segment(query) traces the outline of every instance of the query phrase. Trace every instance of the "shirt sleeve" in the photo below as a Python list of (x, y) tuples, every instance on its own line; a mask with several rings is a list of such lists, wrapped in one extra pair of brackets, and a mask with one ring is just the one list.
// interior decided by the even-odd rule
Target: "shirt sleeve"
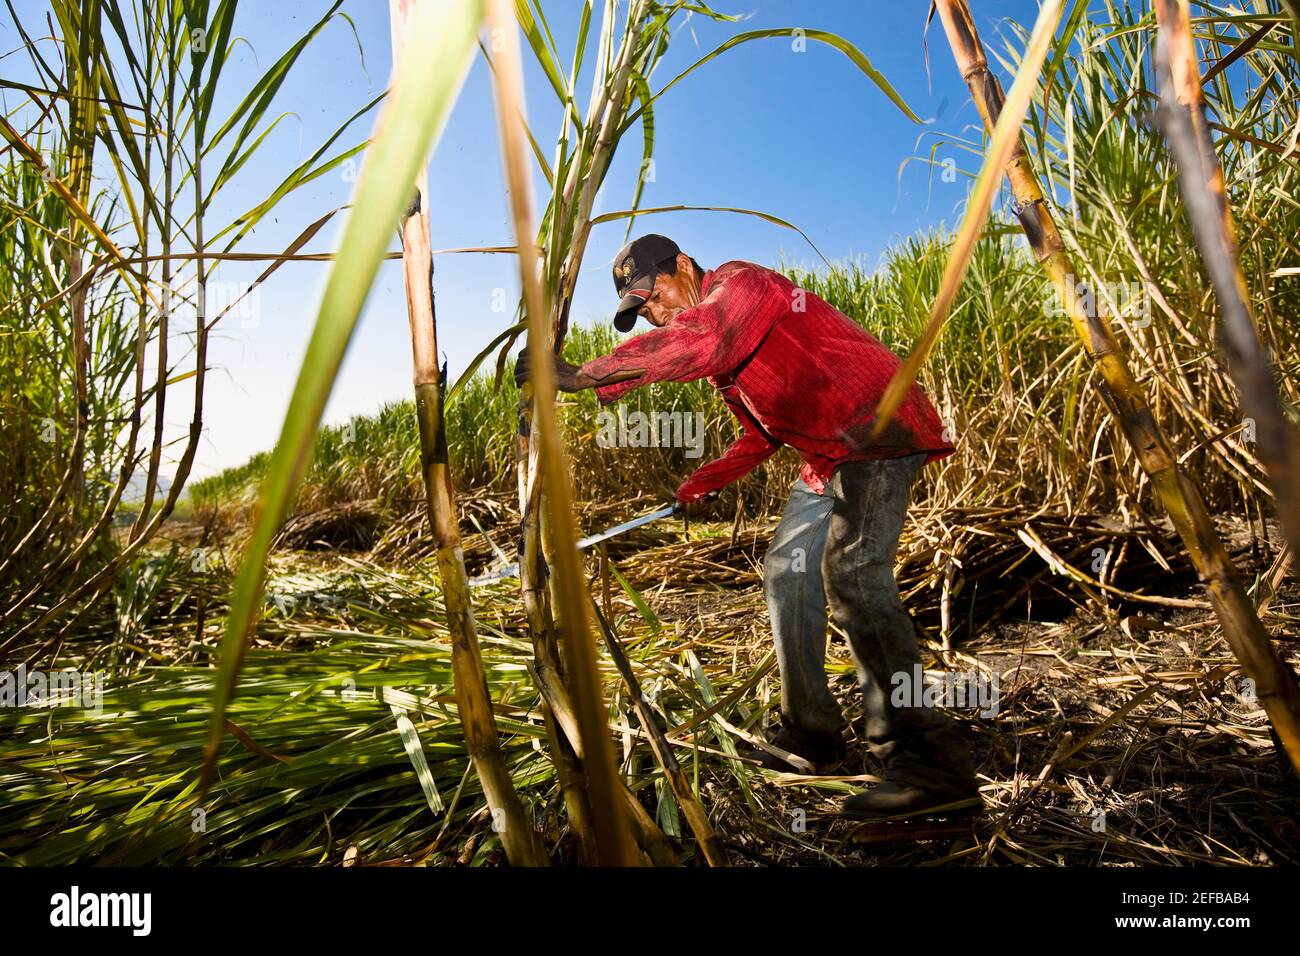
[(718, 490), (744, 476), (777, 451), (780, 446), (769, 441), (760, 431), (746, 430), (744, 434), (731, 445), (723, 455), (696, 470), (676, 491), (675, 496), (678, 500), (686, 502), (698, 500), (710, 492)]
[(774, 322), (792, 309), (788, 293), (769, 271), (751, 267), (739, 269), (717, 285), (701, 303), (684, 311), (667, 326), (638, 335), (607, 354), (584, 364), (581, 371), (596, 379), (627, 369), (646, 369), (640, 377), (595, 388), (599, 402), (606, 405), (633, 389), (658, 381), (689, 381), (730, 372), (755, 351)]
[(770, 438), (743, 405), (724, 394), (724, 401), (742, 425), (742, 435), (720, 457), (696, 470), (676, 491), (675, 496), (679, 501), (695, 501), (712, 491), (717, 491), (747, 474), (777, 451), (782, 445)]

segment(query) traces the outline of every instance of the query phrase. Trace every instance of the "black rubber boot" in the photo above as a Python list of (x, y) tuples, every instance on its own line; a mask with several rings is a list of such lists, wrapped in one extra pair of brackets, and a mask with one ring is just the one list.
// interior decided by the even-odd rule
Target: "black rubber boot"
[[(773, 746), (808, 760), (816, 773), (829, 773), (840, 767), (847, 755), (847, 749), (842, 732), (829, 733), (805, 732), (792, 725), (784, 725), (767, 739)], [(807, 773), (807, 769), (798, 767), (771, 753), (756, 747), (750, 747), (742, 751), (742, 756), (757, 760), (764, 768), (793, 773)]]
[(961, 726), (955, 723), (926, 734), (919, 734), (902, 742), (886, 762), (884, 780), (868, 791), (848, 797), (844, 802), (842, 811), (845, 816), (861, 819), (908, 815), (941, 815), (977, 812), (982, 806), (969, 750)]

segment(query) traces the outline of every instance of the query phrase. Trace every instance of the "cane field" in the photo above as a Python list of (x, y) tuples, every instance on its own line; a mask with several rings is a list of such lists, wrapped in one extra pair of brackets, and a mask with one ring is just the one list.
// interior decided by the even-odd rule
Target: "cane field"
[[(763, 262), (846, 314), (906, 359), (898, 386), (918, 381), (948, 427), (958, 452), (920, 473), (895, 571), (927, 667), (995, 691), (990, 700), (950, 708), (970, 739), (985, 812), (960, 827), (879, 827), (838, 817), (838, 803), (882, 772), (863, 744), (857, 676), (844, 635), (832, 625), (826, 667), (851, 724), (850, 758), (837, 777), (774, 773), (741, 756), (777, 716), (781, 690), (762, 586), (764, 553), (801, 461), (786, 447), (689, 522), (675, 515), (578, 551), (576, 540), (662, 506), (685, 476), (735, 440), (739, 426), (707, 381), (651, 384), (619, 401), (625, 429), (671, 417), (695, 427), (693, 447), (602, 440), (610, 424), (593, 392), (559, 394), (545, 362), (521, 390), (512, 373), (520, 348), (581, 364), (624, 341), (607, 319), (583, 325), (569, 315), (578, 271), (610, 267), (585, 253), (593, 229), (654, 231), (644, 177), (614, 182), (613, 155), (656, 156), (654, 126), (738, 47), (788, 47), (793, 30), (755, 30), (714, 0), (581, 0), (578, 34), (551, 32), (549, 0), (392, 0), (363, 10), (391, 20), (396, 64), (386, 95), (297, 161), (273, 165), (275, 187), (253, 206), (221, 201), (284, 113), (309, 107), (282, 95), (321, 30), (345, 30), (361, 8), (322, 0), (295, 45), (260, 49), (256, 75), (222, 69), (257, 27), (251, 0), (50, 0), (8, 6), (0, 94), (0, 862), (8, 865), (383, 866), (1280, 866), (1300, 864), (1300, 591), (1291, 562), (1300, 526), (1300, 9), (1293, 0), (1042, 0), (1037, 18), (989, 29), (989, 0), (935, 0), (917, 71), (959, 71), (973, 106), (898, 152), (938, 182), (955, 170), (965, 196), (951, 225), (917, 231), (874, 258)], [(274, 447), (204, 477), (193, 475), (214, 378), (208, 348), (239, 302), (207, 303), (204, 287), (301, 188), (362, 158), (349, 206), (302, 219), (295, 242), (255, 263), (269, 291), (332, 231), (306, 346)], [(435, 308), (444, 279), (430, 267), (427, 157), (458, 145), (443, 132), (471, 63), (488, 58), (510, 228), (504, 249), (456, 254), (509, 256), (522, 293), (492, 320), (492, 344), (473, 362), (443, 370), (438, 334), (462, 318)], [(401, 259), (415, 375), (407, 398), (332, 426), (322, 416), (378, 268)], [(797, 39), (847, 58), (883, 113), (913, 110), (859, 42), (810, 26)], [(730, 38), (680, 72), (657, 69), (689, 18), (722, 24)], [(716, 199), (696, 216), (744, 215), (794, 238), (817, 227)], [(558, 132), (529, 118), (542, 99), (561, 104)], [(594, 200), (606, 177), (629, 208)], [(471, 582), (514, 560), (519, 576)]]

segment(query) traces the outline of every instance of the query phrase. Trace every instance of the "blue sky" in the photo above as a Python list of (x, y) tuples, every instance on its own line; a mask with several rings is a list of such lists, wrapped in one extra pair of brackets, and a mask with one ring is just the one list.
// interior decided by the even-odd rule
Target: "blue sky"
[[(888, 245), (926, 226), (954, 221), (968, 180), (946, 183), (920, 162), (899, 168), (909, 156), (927, 154), (934, 136), (977, 132), (978, 119), (937, 21), (930, 27), (928, 76), (922, 45), (926, 0), (887, 3), (880, 0), (718, 0), (714, 8), (744, 17), (740, 24), (714, 24), (696, 16), (676, 34), (653, 89), (737, 31), (775, 26), (833, 30), (855, 43), (929, 125), (909, 122), (841, 53), (813, 41), (797, 52), (790, 38), (757, 41), (726, 52), (666, 94), (656, 106), (655, 179), (645, 189), (642, 205), (718, 205), (760, 209), (800, 226), (832, 261), (858, 255), (873, 265)], [(262, 288), (257, 323), (223, 322), (212, 342), (203, 440), (193, 474), (207, 476), (274, 445), (316, 312), (328, 266), (318, 263), (288, 263)], [(337, 17), (307, 50), (277, 100), (276, 112), (291, 111), (210, 211), (209, 234), (257, 201), (357, 109), (383, 90), (391, 65), (387, 0), (347, 0), (342, 7), (356, 27)], [(432, 248), (511, 244), (488, 73), (478, 55), (430, 166)], [(374, 286), (324, 416), (331, 425), (411, 394), (410, 346), (399, 263), (388, 263)], [(440, 342), (453, 379), (510, 320), (492, 302), (517, 298), (514, 260), (506, 255), (437, 256), (434, 279)], [(751, 217), (705, 211), (640, 217), (633, 233), (664, 232), (708, 268), (730, 259), (813, 264), (817, 257), (798, 234)], [(218, 116), (330, 5), (322, 0), (242, 0), (234, 31), (246, 39), (224, 73)], [(244, 251), (279, 251), (313, 220), (348, 201), (353, 179), (335, 171), (291, 195), (242, 245)], [(608, 265), (624, 239), (624, 223), (611, 223), (594, 229), (571, 315), (577, 325), (609, 320), (614, 298)], [(1031, 25), (1039, 7), (1035, 0), (971, 0), (986, 46), (1002, 49), (1007, 17)], [(638, 129), (615, 158), (598, 209), (610, 211), (629, 207), (642, 147)], [(537, 69), (527, 70), (529, 119), (548, 153), (559, 116), (556, 97)], [(576, 0), (542, 0), (562, 53), (571, 52), (580, 5)], [(182, 436), (191, 409), (184, 385), (169, 395), (168, 433)], [(30, 29), (43, 21), (43, 2), (18, 0), (19, 16)], [(230, 264), (215, 276), (232, 282), (251, 280), (261, 268)], [(309, 249), (332, 249), (343, 223), (340, 213)], [(340, 142), (355, 143), (368, 134), (374, 113), (356, 123)], [(19, 44), (6, 17), (0, 39), (7, 51)], [(6, 74), (19, 79), (27, 66), (5, 59)], [(974, 167), (970, 154), (947, 150), (965, 168)], [(16, 94), (6, 94), (5, 107), (17, 106)]]

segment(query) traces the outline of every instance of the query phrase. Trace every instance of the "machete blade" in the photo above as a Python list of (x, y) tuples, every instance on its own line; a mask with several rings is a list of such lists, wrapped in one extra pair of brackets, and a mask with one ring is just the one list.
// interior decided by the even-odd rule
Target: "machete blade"
[[(622, 523), (597, 534), (584, 538), (577, 542), (577, 549), (582, 550), (641, 526), (670, 516), (677, 512), (679, 505), (673, 504)], [(475, 587), (501, 580), (518, 576), (518, 562), (507, 565), (494, 571), (471, 579), (467, 582), (470, 587)]]

